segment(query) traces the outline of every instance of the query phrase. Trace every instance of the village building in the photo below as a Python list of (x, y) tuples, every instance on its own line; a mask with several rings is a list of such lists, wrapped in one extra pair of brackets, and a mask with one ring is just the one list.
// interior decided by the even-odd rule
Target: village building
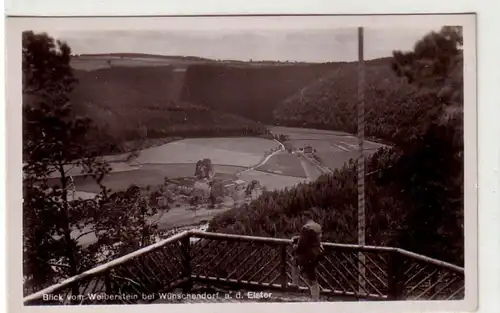
[(303, 149), (304, 153), (313, 153), (314, 151), (314, 150), (311, 146), (307, 146)]

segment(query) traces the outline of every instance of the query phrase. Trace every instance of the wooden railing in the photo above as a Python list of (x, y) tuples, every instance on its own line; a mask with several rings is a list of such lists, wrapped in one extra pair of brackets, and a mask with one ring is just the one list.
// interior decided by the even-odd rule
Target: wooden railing
[[(291, 240), (283, 239), (212, 233), (197, 231), (186, 231), (95, 268), (24, 298), (25, 305), (98, 304), (147, 303), (157, 300), (159, 294), (181, 288), (187, 293), (194, 284), (214, 286), (231, 289), (278, 290), (285, 292), (308, 291), (307, 282), (301, 278), (298, 286), (291, 286)], [(324, 243), (325, 256), (318, 266), (317, 272), (322, 294), (328, 299), (342, 298), (354, 300), (364, 299), (377, 300), (456, 300), (464, 298), (464, 268), (396, 248)], [(361, 251), (365, 257), (364, 283), (360, 284), (358, 261)]]

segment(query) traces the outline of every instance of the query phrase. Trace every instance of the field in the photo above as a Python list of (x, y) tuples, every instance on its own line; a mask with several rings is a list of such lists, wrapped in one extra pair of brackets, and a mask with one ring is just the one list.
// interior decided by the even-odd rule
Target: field
[(290, 66), (292, 63), (284, 62), (274, 62), (270, 61), (266, 62), (247, 62), (232, 60), (224, 60), (220, 61), (196, 57), (174, 56), (153, 55), (126, 53), (124, 54), (99, 54), (74, 56), (71, 60), (71, 65), (74, 69), (90, 71), (101, 68), (122, 67), (137, 67), (160, 66), (170, 65), (179, 68), (184, 68), (191, 65), (200, 64), (209, 64), (230, 65), (234, 67), (277, 67)]
[(109, 58), (101, 57), (103, 58), (83, 58), (75, 59), (71, 61), (71, 65), (75, 70), (92, 71), (99, 69), (102, 69), (116, 67), (145, 67), (162, 66), (171, 65), (171, 62), (161, 60), (150, 59), (152, 60), (136, 59), (131, 59)]
[[(141, 186), (162, 184), (165, 177), (173, 178), (193, 176), (195, 171), (195, 162), (207, 158), (211, 160), (216, 175), (226, 174), (233, 175), (259, 163), (264, 158), (265, 152), (278, 147), (276, 141), (260, 138), (241, 137), (237, 138), (192, 138), (175, 141), (159, 146), (142, 150), (137, 157), (129, 163), (123, 162), (111, 162), (112, 172), (105, 177), (104, 181), (105, 185), (114, 190), (123, 190), (134, 184)], [(73, 176), (77, 191), (94, 192), (100, 191), (98, 187), (91, 179), (80, 176), (78, 169), (74, 169), (69, 172)], [(117, 155), (110, 158), (115, 160), (124, 159), (127, 155)]]
[(286, 152), (280, 152), (272, 157), (263, 165), (256, 168), (257, 170), (262, 171), (283, 175), (297, 177), (302, 178), (306, 178), (306, 174), (299, 158), (295, 155), (290, 154)]
[(276, 142), (268, 139), (248, 137), (236, 137), (234, 138), (193, 138), (176, 141), (160, 146), (142, 150), (135, 162), (142, 164), (191, 163), (195, 163), (200, 160), (206, 158), (210, 159), (213, 164), (249, 167), (258, 163), (264, 156), (265, 152), (279, 146)]
[[(308, 146), (315, 150), (315, 155), (320, 159), (321, 163), (331, 169), (340, 168), (351, 159), (357, 160), (358, 154), (358, 138), (350, 134), (344, 132), (286, 127), (270, 127), (273, 134), (282, 134), (288, 136), (287, 143), (297, 149), (304, 148)], [(378, 143), (365, 140), (364, 147), (366, 156), (370, 155), (375, 152), (378, 148), (385, 146)]]
[[(132, 184), (143, 187), (150, 185), (158, 185), (163, 184), (165, 177), (172, 178), (187, 177), (194, 176), (195, 164), (146, 164), (137, 169), (129, 171), (113, 172), (107, 175), (104, 180), (104, 184), (113, 190), (123, 190), (127, 188)], [(91, 178), (83, 178), (81, 175), (74, 178), (76, 188), (78, 191), (91, 192), (95, 193), (99, 191), (98, 185)], [(217, 165), (213, 167), (216, 174), (224, 174), (233, 175), (245, 169), (242, 167)]]
[(169, 56), (138, 54), (132, 54), (129, 53), (125, 54), (99, 54), (74, 56), (71, 60), (71, 65), (74, 69), (81, 70), (87, 70), (89, 71), (101, 68), (120, 67), (137, 67), (160, 66), (170, 65), (178, 67), (184, 67), (192, 64), (196, 64), (208, 62), (213, 62), (213, 61), (206, 59), (195, 57)]
[(300, 183), (306, 182), (305, 178), (294, 177), (264, 172), (262, 171), (251, 170), (245, 172), (241, 174), (239, 178), (244, 181), (249, 182), (256, 180), (260, 182), (261, 186), (269, 190), (281, 190), (285, 188), (290, 188)]
[(300, 156), (300, 161), (305, 172), (307, 179), (307, 181), (315, 181), (322, 173), (320, 169), (319, 168), (304, 157)]
[[(142, 150), (137, 157), (129, 163), (123, 162), (115, 162), (111, 163), (113, 170), (104, 180), (105, 185), (114, 190), (123, 190), (134, 184), (141, 186), (162, 184), (165, 177), (173, 178), (193, 176), (196, 162), (207, 157), (214, 165), (214, 172), (218, 175), (224, 174), (235, 175), (242, 172), (240, 178), (245, 181), (258, 180), (262, 185), (271, 190), (290, 187), (300, 182), (311, 181), (315, 180), (321, 173), (313, 164), (299, 154), (290, 154), (286, 152), (279, 152), (264, 163), (251, 170), (248, 169), (261, 163), (264, 159), (266, 152), (279, 147), (275, 141), (261, 138), (249, 137), (231, 137), (227, 138), (192, 138), (173, 141), (166, 144)], [(351, 159), (357, 159), (356, 137), (336, 132), (304, 130), (293, 128), (271, 128), (275, 134), (284, 134), (290, 137), (288, 142), (298, 149), (308, 145), (316, 149), (315, 155), (319, 158), (322, 164), (332, 169), (339, 168)], [(69, 172), (73, 175), (77, 191), (98, 192), (100, 188), (89, 178), (80, 177), (77, 168)], [(366, 142), (367, 154), (374, 153), (374, 148), (382, 146), (378, 143)], [(114, 160), (124, 159), (127, 155), (117, 155), (110, 158)]]

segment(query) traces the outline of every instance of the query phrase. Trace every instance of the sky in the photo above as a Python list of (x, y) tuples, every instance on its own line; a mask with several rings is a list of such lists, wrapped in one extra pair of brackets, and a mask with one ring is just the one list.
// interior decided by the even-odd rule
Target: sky
[[(214, 59), (251, 60), (257, 61), (261, 60), (288, 61), (319, 62), (355, 61), (358, 57), (357, 28), (315, 29), (279, 29), (267, 30), (263, 29), (247, 30), (145, 30), (123, 31), (118, 30), (100, 31), (53, 31), (48, 33), (55, 38), (66, 41), (70, 46), (74, 54), (111, 53), (145, 53), (149, 54), (195, 56)], [(416, 42), (426, 34), (436, 29), (422, 27), (420, 28), (365, 28), (364, 33), (365, 60), (391, 56), (393, 50), (411, 50)]]

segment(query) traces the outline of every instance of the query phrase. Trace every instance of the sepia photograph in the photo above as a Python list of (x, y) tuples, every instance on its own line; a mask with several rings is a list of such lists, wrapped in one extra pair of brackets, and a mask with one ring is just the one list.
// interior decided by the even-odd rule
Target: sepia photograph
[(352, 302), (394, 301), (459, 302), (474, 296), (477, 272), (475, 254), (477, 201), (473, 190), (476, 164), (466, 164), (476, 160), (475, 95), (463, 86), (474, 81), (475, 26), (473, 13), (453, 22), (453, 16), (434, 16), (430, 23), (423, 16), (363, 17), (344, 23), (340, 17), (290, 16), (191, 17), (137, 18), (91, 19), (26, 18), (11, 24), (12, 59), (19, 60), (22, 127), (22, 219), (17, 233), (22, 244), (22, 301), (24, 306), (132, 305), (144, 304)]

